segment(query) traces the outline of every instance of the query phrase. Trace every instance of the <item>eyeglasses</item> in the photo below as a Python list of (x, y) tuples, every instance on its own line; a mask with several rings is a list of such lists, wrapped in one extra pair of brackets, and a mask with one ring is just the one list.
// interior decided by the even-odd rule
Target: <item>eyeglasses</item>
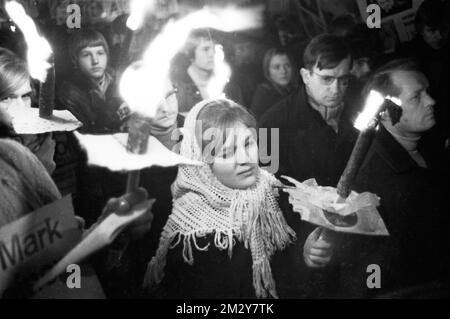
[(322, 75), (317, 73), (313, 71), (310, 71), (318, 76), (319, 76), (321, 84), (328, 86), (331, 86), (335, 81), (336, 80), (338, 81), (338, 85), (347, 86), (348, 86), (349, 83), (351, 79), (351, 75), (346, 75), (339, 77), (330, 76), (326, 75)]

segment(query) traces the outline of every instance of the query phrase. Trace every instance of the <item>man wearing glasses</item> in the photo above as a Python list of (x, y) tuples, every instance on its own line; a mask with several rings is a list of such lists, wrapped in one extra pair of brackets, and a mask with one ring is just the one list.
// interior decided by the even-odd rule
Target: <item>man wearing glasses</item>
[[(313, 38), (306, 48), (303, 57), (303, 67), (300, 71), (303, 83), (298, 90), (268, 110), (262, 117), (259, 124), (263, 128), (279, 128), (279, 170), (277, 174), (290, 176), (300, 181), (313, 178), (322, 186), (331, 186), (335, 187), (350, 155), (357, 135), (353, 127), (352, 119), (355, 114), (351, 109), (354, 105), (346, 97), (352, 65), (352, 57), (344, 38), (334, 35), (324, 34)], [(317, 251), (317, 256), (306, 257), (304, 263), (295, 257), (290, 260), (281, 261), (277, 270), (287, 281), (280, 289), (286, 291), (285, 297), (296, 298), (300, 297), (311, 298), (332, 296), (333, 290), (334, 269), (329, 267), (319, 273), (313, 268), (323, 268), (328, 265), (332, 257), (334, 243), (319, 236), (320, 232), (311, 225), (303, 222), (294, 214), (286, 214), (286, 218), (290, 220), (290, 224), (297, 230), (299, 247), (291, 246), (292, 253), (284, 256), (295, 256), (299, 249), (306, 251)], [(283, 194), (280, 203), (284, 211), (291, 211), (290, 206)], [(310, 243), (315, 240), (314, 247), (303, 247), (305, 242)], [(284, 284), (276, 282), (278, 287)], [(272, 158), (278, 154), (271, 154)]]
[(279, 103), (270, 108), (261, 118), (260, 127), (279, 128), (280, 132), (279, 149), (280, 169), (278, 173), (290, 176), (300, 181), (314, 177), (321, 186), (336, 186), (350, 154), (357, 134), (353, 129), (352, 120), (355, 114), (350, 108), (354, 106), (347, 98), (346, 94), (350, 79), (350, 72), (352, 65), (352, 57), (343, 37), (326, 34), (315, 37), (306, 47), (303, 58), (304, 66), (299, 70), (303, 83), (298, 90)]

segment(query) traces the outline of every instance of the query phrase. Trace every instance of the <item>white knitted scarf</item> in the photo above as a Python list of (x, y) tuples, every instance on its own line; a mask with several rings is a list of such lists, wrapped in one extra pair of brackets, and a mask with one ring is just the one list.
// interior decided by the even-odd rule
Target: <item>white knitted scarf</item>
[[(259, 169), (258, 180), (253, 186), (245, 190), (230, 189), (217, 180), (208, 165), (201, 166), (180, 166), (176, 180), (172, 186), (173, 200), (173, 210), (162, 232), (158, 249), (148, 266), (144, 285), (152, 289), (163, 280), (167, 251), (183, 241), (183, 257), (186, 262), (192, 265), (194, 261), (192, 247), (200, 251), (207, 251), (210, 244), (200, 248), (195, 239), (210, 234), (214, 234), (214, 245), (221, 250), (228, 250), (230, 258), (235, 240), (242, 241), (247, 249), (250, 248), (253, 265), (253, 283), (257, 298), (277, 297), (276, 289), (270, 265), (270, 258), (276, 250), (281, 250), (295, 238), (295, 233), (287, 224), (277, 203), (276, 198), (277, 193), (272, 186), (280, 183), (274, 177), (264, 170)], [(195, 124), (199, 111), (210, 101), (206, 100), (197, 104), (189, 113), (184, 124), (184, 134), (180, 152), (183, 156), (202, 161), (201, 149), (195, 137)]]

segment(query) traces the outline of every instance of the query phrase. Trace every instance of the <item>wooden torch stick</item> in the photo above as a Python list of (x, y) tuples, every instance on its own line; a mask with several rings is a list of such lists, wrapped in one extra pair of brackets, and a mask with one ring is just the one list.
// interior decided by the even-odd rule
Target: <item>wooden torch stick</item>
[[(348, 162), (339, 180), (337, 187), (337, 192), (339, 196), (338, 202), (344, 202), (351, 193), (351, 187), (354, 180), (365, 158), (371, 144), (374, 136), (375, 130), (374, 128), (369, 128), (360, 132)], [(327, 241), (331, 241), (335, 236), (335, 232), (326, 228), (322, 227), (320, 238)]]
[[(371, 144), (375, 135), (376, 128), (379, 122), (380, 116), (386, 110), (389, 114), (392, 125), (398, 123), (402, 114), (401, 101), (395, 98), (389, 97), (384, 97), (379, 105), (376, 98), (372, 101), (369, 100), (373, 92), (370, 92), (366, 107), (375, 107), (375, 111), (363, 126), (359, 128), (360, 132), (348, 162), (344, 171), (341, 176), (337, 186), (337, 192), (339, 196), (338, 202), (344, 202), (351, 193), (351, 187), (353, 182), (356, 177), (359, 170), (362, 165)], [(322, 227), (322, 231), (320, 238), (327, 240), (331, 240), (334, 236), (335, 232)]]
[[(134, 154), (145, 154), (147, 151), (148, 141), (150, 133), (150, 124), (148, 119), (140, 116), (137, 114), (132, 114), (129, 123), (130, 123), (129, 128), (127, 144), (127, 151)], [(140, 170), (128, 172), (127, 187), (127, 193), (133, 192), (139, 187), (140, 177)]]
[(55, 105), (55, 74), (54, 59), (54, 55), (52, 54), (49, 62), (52, 66), (48, 69), (45, 82), (40, 82), (39, 103), (39, 116), (43, 118), (48, 118), (52, 116)]

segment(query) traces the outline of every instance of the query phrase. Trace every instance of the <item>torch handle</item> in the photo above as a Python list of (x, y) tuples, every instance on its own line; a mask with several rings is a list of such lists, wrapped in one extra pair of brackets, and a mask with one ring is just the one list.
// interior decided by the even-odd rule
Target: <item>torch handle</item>
[(43, 118), (51, 117), (53, 113), (53, 110), (55, 106), (55, 71), (53, 59), (51, 61), (52, 66), (48, 69), (45, 82), (41, 83), (40, 82), (39, 103), (39, 116)]
[(320, 240), (324, 240), (325, 241), (330, 242), (334, 241), (336, 234), (335, 232), (326, 228), (322, 227), (321, 228), (321, 232), (319, 238)]
[(342, 199), (346, 199), (349, 195), (351, 191), (351, 187), (354, 179), (358, 172), (363, 162), (373, 139), (375, 129), (368, 129), (360, 133), (354, 147), (349, 160), (344, 171), (341, 176), (337, 186), (337, 193)]
[(133, 40), (134, 32), (128, 28), (127, 29), (124, 40), (121, 46), (120, 50), (120, 54), (118, 62), (118, 68), (121, 72), (122, 71), (126, 68), (129, 58), (129, 51), (132, 40)]
[(126, 193), (130, 193), (135, 191), (138, 189), (140, 180), (140, 170), (136, 170), (128, 173), (127, 180), (127, 182)]

